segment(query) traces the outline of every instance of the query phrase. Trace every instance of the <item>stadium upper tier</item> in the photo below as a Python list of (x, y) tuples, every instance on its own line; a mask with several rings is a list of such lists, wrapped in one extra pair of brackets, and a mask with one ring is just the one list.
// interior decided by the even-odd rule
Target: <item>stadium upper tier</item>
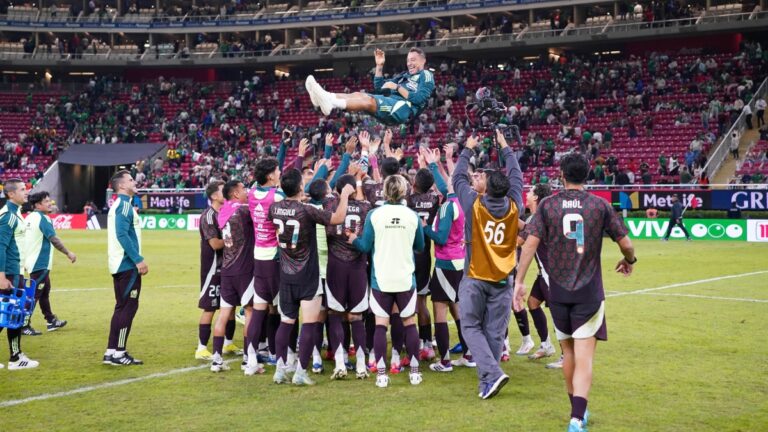
[[(45, 66), (54, 59), (72, 65), (124, 65), (130, 62), (171, 65), (194, 63), (216, 65), (236, 64), (244, 58), (254, 58), (258, 63), (313, 62), (328, 58), (349, 59), (368, 56), (374, 48), (396, 51), (419, 45), (429, 53), (493, 50), (572, 44), (600, 44), (644, 37), (671, 37), (727, 31), (760, 31), (768, 26), (768, 13), (759, 6), (735, 3), (720, 4), (710, 1), (702, 5), (695, 3), (679, 3), (677, 9), (638, 3), (639, 13), (617, 3), (588, 2), (588, 6), (572, 2), (562, 9), (556, 8), (557, 2), (534, 3), (543, 9), (497, 13), (485, 6), (472, 13), (464, 12), (457, 16), (445, 16), (435, 11), (422, 16), (410, 14), (405, 22), (400, 16), (393, 22), (382, 21), (383, 17), (369, 17), (359, 22), (306, 22), (251, 25), (248, 20), (233, 20), (236, 10), (206, 17), (190, 12), (172, 17), (159, 16), (156, 9), (151, 9), (156, 16), (146, 23), (130, 22), (133, 28), (122, 28), (121, 20), (138, 19), (139, 11), (129, 17), (81, 11), (73, 17), (66, 8), (56, 12), (55, 20), (49, 21), (51, 10), (27, 10), (17, 17), (19, 6), (9, 7), (6, 21), (0, 18), (0, 30), (6, 33), (0, 39), (0, 59), (13, 60), (14, 65)], [(282, 4), (262, 7), (257, 14), (279, 9), (285, 14), (294, 8)], [(397, 11), (389, 2), (358, 6)], [(443, 3), (440, 7), (481, 5), (485, 2)], [(413, 3), (418, 7), (428, 7), (429, 1)]]
[[(767, 54), (756, 44), (744, 42), (742, 52), (707, 55), (655, 55), (602, 62), (595, 56), (571, 57), (566, 64), (539, 62), (516, 66), (505, 62), (501, 71), (497, 61), (472, 63), (443, 61), (435, 74), (437, 86), (427, 111), (395, 133), (394, 145), (404, 148), (404, 166), (418, 169), (418, 146), (436, 147), (449, 142), (462, 143), (468, 132), (464, 104), (472, 100), (475, 90), (484, 85), (509, 107), (504, 122), (519, 125), (522, 137), (511, 145), (523, 151), (526, 182), (556, 177), (559, 156), (577, 147), (588, 153), (596, 166), (607, 167), (595, 175), (598, 182), (617, 182), (617, 174), (630, 170), (637, 181), (680, 183), (683, 165), (696, 170), (706, 162), (707, 150), (721, 138), (768, 72)], [(293, 129), (296, 143), (288, 152), (287, 166), (295, 160), (297, 139), (307, 136), (317, 148), (322, 146), (322, 137), (327, 131), (343, 137), (365, 128), (380, 135), (382, 128), (369, 116), (335, 113), (327, 119), (313, 110), (301, 80), (271, 80), (269, 75), (235, 83), (207, 83), (159, 79), (142, 85), (123, 84), (105, 77), (94, 77), (89, 85), (77, 92), (0, 93), (4, 178), (20, 175), (27, 179), (38, 175), (60, 150), (71, 144), (122, 142), (167, 142), (170, 149), (167, 160), (149, 161), (142, 185), (146, 187), (198, 187), (222, 173), (246, 175), (260, 156), (277, 154), (282, 129)], [(320, 79), (324, 87), (337, 93), (372, 87), (369, 76)], [(493, 164), (495, 155), (487, 148), (478, 156), (477, 165)], [(35, 160), (34, 170), (19, 162), (24, 155)]]

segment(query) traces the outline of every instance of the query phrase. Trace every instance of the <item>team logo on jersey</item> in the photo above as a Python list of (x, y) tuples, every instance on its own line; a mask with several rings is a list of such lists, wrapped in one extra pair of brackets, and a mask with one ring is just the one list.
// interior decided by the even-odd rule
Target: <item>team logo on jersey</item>
[(392, 224), (396, 225), (400, 224), (400, 218), (392, 218), (391, 223)]

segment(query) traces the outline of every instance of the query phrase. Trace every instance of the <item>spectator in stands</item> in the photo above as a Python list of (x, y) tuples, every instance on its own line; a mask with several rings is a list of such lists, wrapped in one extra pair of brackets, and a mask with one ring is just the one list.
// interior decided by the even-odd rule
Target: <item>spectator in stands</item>
[(759, 128), (765, 125), (765, 111), (767, 103), (764, 98), (758, 98), (755, 104), (755, 108), (757, 121), (757, 127)]
[(734, 160), (739, 160), (739, 151), (741, 138), (741, 134), (738, 130), (734, 130), (731, 135), (731, 140), (729, 149)]
[(748, 130), (752, 130), (753, 129), (752, 114), (752, 110), (749, 104), (745, 103), (742, 110)]

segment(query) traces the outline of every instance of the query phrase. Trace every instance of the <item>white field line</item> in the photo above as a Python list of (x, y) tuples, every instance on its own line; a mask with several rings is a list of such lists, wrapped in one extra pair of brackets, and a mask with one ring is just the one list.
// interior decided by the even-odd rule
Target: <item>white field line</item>
[[(125, 385), (157, 378), (161, 378), (195, 371), (205, 369), (208, 365), (197, 366), (175, 369), (164, 372), (160, 372), (144, 376), (77, 388), (72, 390), (55, 393), (48, 393), (21, 399), (9, 400), (0, 402), (0, 408), (4, 408), (33, 402), (66, 397), (98, 390), (102, 389)], [(658, 287), (610, 294), (606, 297), (615, 297), (636, 294), (641, 294), (678, 287), (687, 286), (729, 279), (744, 277), (768, 273), (768, 270), (762, 271), (739, 274), (679, 283)], [(189, 285), (173, 285), (165, 287), (183, 287)], [(228, 362), (238, 361), (240, 360), (228, 360)], [(109, 289), (107, 288), (95, 288), (98, 289)]]
[(754, 303), (768, 303), (768, 299), (762, 299), (742, 298), (730, 297), (710, 296), (694, 294), (670, 293), (658, 293), (653, 292), (649, 293), (642, 293), (639, 295), (660, 296), (677, 297), (681, 297), (713, 300), (734, 301)]
[[(94, 288), (63, 288), (61, 289), (55, 288), (51, 291), (54, 293), (79, 292), (97, 291), (104, 290), (111, 290), (114, 288), (100, 287)], [(154, 288), (185, 288), (190, 287), (188, 288), (195, 287), (192, 285), (165, 285), (161, 286), (153, 287)]]
[(641, 294), (669, 289), (694, 285), (731, 279), (746, 277), (768, 273), (768, 269), (763, 271), (760, 271), (745, 273), (723, 276), (686, 282), (667, 285), (658, 287), (635, 290), (608, 294), (606, 297), (617, 297), (629, 295)]
[[(5, 408), (32, 402), (66, 397), (102, 389), (120, 386), (157, 378), (162, 378), (208, 368), (208, 364), (196, 366), (170, 370), (170, 371), (154, 373), (149, 375), (109, 382), (90, 386), (80, 387), (72, 390), (54, 393), (48, 393), (21, 399), (9, 400), (0, 402), (0, 408)], [(225, 363), (240, 362), (239, 358), (225, 361)], [(14, 373), (12, 372), (3, 372), (6, 373)]]

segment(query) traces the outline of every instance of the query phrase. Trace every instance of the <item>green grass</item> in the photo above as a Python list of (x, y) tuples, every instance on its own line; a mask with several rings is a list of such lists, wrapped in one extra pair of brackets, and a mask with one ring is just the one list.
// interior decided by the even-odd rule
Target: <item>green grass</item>
[[(477, 399), (475, 371), (466, 369), (442, 376), (426, 370), (423, 385), (411, 388), (405, 375), (395, 376), (389, 389), (380, 390), (371, 381), (330, 382), (326, 373), (312, 389), (271, 384), (271, 367), (264, 376), (244, 377), (237, 369), (217, 375), (203, 369), (0, 409), (0, 430), (129, 430), (134, 431), (209, 430), (263, 426), (275, 430), (477, 430), (562, 431), (568, 419), (569, 407), (560, 372), (545, 370), (542, 364), (515, 357), (503, 366), (512, 379), (500, 396), (487, 402)], [(669, 296), (675, 294), (768, 300), (765, 274), (607, 298), (609, 341), (599, 345), (594, 365), (595, 381), (590, 397), (591, 431), (764, 431), (768, 422), (768, 349), (762, 342), (768, 303)], [(111, 280), (106, 267), (106, 232), (61, 232), (62, 239), (80, 258), (73, 266), (58, 255), (52, 276), (54, 312), (70, 323), (63, 331), (23, 340), (24, 351), (42, 363), (39, 369), (13, 373), (0, 369), (0, 402), (48, 394), (200, 365), (192, 356), (196, 344), (197, 320), (198, 239), (195, 233), (144, 232), (144, 251), (151, 273), (144, 279), (141, 303), (128, 346), (133, 354), (147, 362), (143, 367), (115, 368), (100, 365), (113, 304)], [(635, 275), (626, 279), (610, 271), (619, 257), (616, 246), (607, 243), (604, 252), (605, 287), (611, 293), (637, 290), (768, 269), (768, 246), (757, 244), (712, 242), (645, 242), (635, 242), (639, 259)], [(518, 344), (518, 330), (510, 329), (512, 344)], [(43, 327), (39, 313), (33, 322)], [(67, 290), (101, 288), (90, 291)]]

